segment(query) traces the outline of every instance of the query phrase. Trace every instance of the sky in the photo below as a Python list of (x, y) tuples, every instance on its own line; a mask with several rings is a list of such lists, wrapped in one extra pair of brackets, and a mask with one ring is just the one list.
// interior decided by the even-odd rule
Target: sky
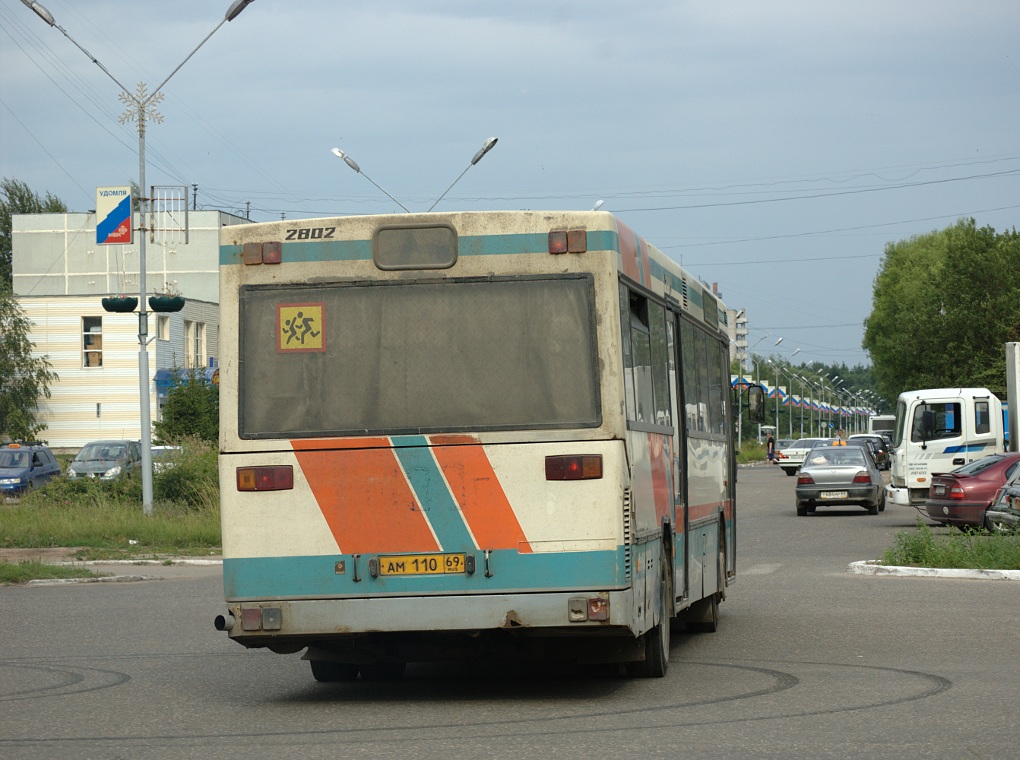
[[(221, 25), (230, 0), (44, 0), (57, 26), (49, 26), (19, 0), (0, 0), (0, 176), (24, 181), (37, 194), (53, 193), (75, 211), (95, 209), (95, 187), (127, 184), (138, 178), (138, 127), (119, 124), (121, 87), (162, 86), (161, 122), (150, 121), (146, 135), (146, 184), (198, 185), (196, 206), (239, 213), (256, 221), (401, 211), (388, 195), (415, 211), (506, 209), (591, 209), (597, 202), (719, 292), (729, 308), (746, 309), (753, 352), (799, 363), (870, 365), (861, 341), (886, 246), (972, 219), (1001, 232), (1015, 228), (1020, 212), (1020, 4), (1014, 0), (642, 0), (633, 3), (563, 0), (377, 0), (254, 0), (236, 19)], [(337, 146), (358, 163), (362, 177), (330, 153)], [(469, 160), (494, 135), (498, 145), (473, 167)]]

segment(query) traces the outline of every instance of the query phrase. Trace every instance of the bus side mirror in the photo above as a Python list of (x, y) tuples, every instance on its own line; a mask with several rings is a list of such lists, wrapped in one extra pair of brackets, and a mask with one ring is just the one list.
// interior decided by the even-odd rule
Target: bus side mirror
[(759, 385), (755, 385), (747, 388), (747, 399), (750, 422), (759, 424), (765, 421), (765, 392), (763, 387)]

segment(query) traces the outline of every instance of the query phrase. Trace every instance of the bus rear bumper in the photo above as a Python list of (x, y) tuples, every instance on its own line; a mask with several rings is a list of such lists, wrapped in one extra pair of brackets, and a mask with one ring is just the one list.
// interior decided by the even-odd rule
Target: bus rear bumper
[(422, 597), (237, 601), (229, 603), (227, 614), (218, 617), (214, 626), (245, 647), (267, 647), (281, 651), (291, 651), (325, 641), (379, 634), (440, 633), (475, 634), (486, 631), (510, 631), (528, 635), (571, 635), (589, 629), (586, 635), (601, 633), (636, 636), (636, 626), (632, 618), (631, 591), (621, 590), (608, 592), (568, 592), (467, 596), (461, 595)]

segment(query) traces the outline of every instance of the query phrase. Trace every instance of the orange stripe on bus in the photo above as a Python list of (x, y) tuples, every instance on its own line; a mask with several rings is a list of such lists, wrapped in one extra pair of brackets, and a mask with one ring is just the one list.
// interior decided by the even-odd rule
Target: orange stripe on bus
[(638, 265), (638, 246), (637, 237), (633, 230), (616, 219), (618, 231), (619, 248), (622, 268), (625, 275), (636, 281), (640, 281), (640, 273)]
[(530, 553), (532, 549), (481, 445), (461, 445), (433, 448), (433, 452), (467, 523), (480, 549), (515, 549), (522, 553)]
[(437, 551), (439, 546), (399, 466), (393, 450), (387, 449), (339, 451), (295, 451), (296, 458), (341, 552), (347, 554), (364, 553)]

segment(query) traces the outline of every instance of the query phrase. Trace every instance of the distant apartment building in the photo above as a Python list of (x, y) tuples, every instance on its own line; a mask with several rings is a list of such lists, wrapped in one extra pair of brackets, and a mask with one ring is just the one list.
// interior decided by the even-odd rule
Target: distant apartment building
[[(59, 378), (51, 387), (52, 397), (40, 401), (40, 419), (48, 426), (40, 436), (56, 449), (74, 449), (96, 438), (141, 438), (139, 314), (105, 312), (101, 299), (122, 294), (140, 296), (138, 241), (131, 245), (100, 245), (96, 243), (96, 216), (91, 213), (13, 215), (12, 232), (14, 293), (32, 324), (31, 338), (37, 356), (47, 356)], [(146, 244), (146, 294), (172, 289), (187, 299), (181, 312), (147, 313), (150, 420), (158, 420), (175, 368), (194, 368), (210, 376), (218, 364), (219, 307), (218, 302), (219, 231), (222, 226), (246, 223), (244, 218), (218, 211), (191, 211), (187, 242)]]

